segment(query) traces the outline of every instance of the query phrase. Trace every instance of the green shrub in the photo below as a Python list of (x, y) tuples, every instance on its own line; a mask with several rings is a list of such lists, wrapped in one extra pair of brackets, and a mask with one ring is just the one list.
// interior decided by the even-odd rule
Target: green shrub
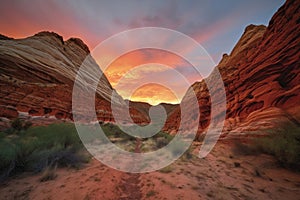
[(157, 148), (162, 148), (166, 146), (169, 142), (168, 140), (163, 137), (158, 138), (156, 140), (156, 144)]
[(157, 192), (153, 191), (155, 190), (149, 190), (151, 191), (147, 192), (146, 197), (148, 198), (153, 196), (156, 195)]
[(289, 123), (284, 123), (280, 128), (271, 130), (269, 136), (265, 138), (256, 139), (256, 148), (261, 152), (269, 154), (274, 155), (279, 162), (282, 166), (290, 168), (299, 170), (300, 164), (300, 127)]
[(24, 133), (26, 136), (31, 137), (37, 138), (37, 140), (42, 144), (38, 144), (41, 146), (45, 146), (49, 149), (57, 145), (60, 145), (67, 149), (68, 146), (72, 146), (81, 144), (81, 141), (77, 133), (75, 126), (72, 124), (67, 123), (65, 124), (61, 123), (63, 124), (52, 124), (48, 126), (33, 127)]
[(40, 179), (41, 182), (49, 181), (50, 180), (54, 180), (57, 176), (56, 172), (57, 166), (56, 164), (54, 167), (47, 167), (44, 171), (41, 178)]
[(7, 134), (4, 132), (0, 132), (0, 140), (6, 137)]
[(5, 130), (4, 129), (4, 133), (8, 135), (15, 134), (19, 131), (17, 131), (13, 128), (11, 127), (9, 128)]
[(27, 121), (23, 123), (23, 129), (26, 130), (32, 126), (32, 122), (28, 121)]
[(25, 171), (32, 172), (40, 172), (49, 167), (53, 167), (57, 164), (60, 168), (65, 166), (78, 168), (83, 163), (89, 160), (89, 153), (81, 153), (84, 151), (83, 146), (75, 128), (74, 124), (63, 123), (61, 124), (54, 124), (47, 126), (31, 127), (27, 130), (15, 135), (0, 137), (0, 161), (1, 159), (0, 168), (0, 181), (12, 174)]
[(22, 130), (23, 126), (23, 124), (21, 120), (21, 119), (18, 118), (14, 120), (11, 122), (11, 127), (18, 131)]
[(101, 127), (103, 131), (107, 137), (122, 138), (126, 140), (135, 140), (135, 137), (131, 136), (124, 132), (116, 125), (108, 123), (104, 124), (102, 124)]
[(299, 171), (300, 169), (300, 127), (290, 122), (285, 122), (280, 124), (279, 124), (278, 128), (270, 129), (272, 130), (267, 130), (268, 136), (258, 138), (254, 139), (247, 144), (239, 142), (236, 142), (235, 147), (234, 145), (233, 151), (235, 154), (248, 155), (256, 155), (261, 153), (265, 153), (274, 156), (277, 160), (281, 166)]
[(159, 170), (159, 172), (164, 173), (169, 173), (173, 171), (174, 170), (171, 166), (170, 164), (169, 166), (167, 166)]
[(8, 142), (2, 139), (1, 139), (0, 143), (0, 147), (1, 151), (0, 152), (0, 161), (1, 159), (0, 166), (0, 181), (4, 180), (5, 178), (9, 176), (9, 175), (14, 169), (16, 165), (17, 151), (15, 145)]
[(171, 135), (162, 131), (161, 131), (155, 135), (154, 138), (156, 139), (157, 138), (161, 138), (161, 137), (165, 138), (168, 142), (168, 143), (175, 137)]
[(32, 123), (29, 121), (25, 121), (18, 118), (17, 118), (12, 121), (11, 122), (11, 128), (16, 131), (26, 130), (32, 126)]
[(183, 157), (185, 160), (189, 160), (193, 158), (192, 147), (190, 147), (184, 152)]

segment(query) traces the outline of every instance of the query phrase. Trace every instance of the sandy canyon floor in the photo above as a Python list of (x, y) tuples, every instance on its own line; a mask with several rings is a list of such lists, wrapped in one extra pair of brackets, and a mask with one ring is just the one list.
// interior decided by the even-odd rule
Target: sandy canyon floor
[[(300, 174), (279, 167), (276, 163), (273, 157), (265, 155), (252, 156), (239, 155), (235, 155), (232, 150), (232, 144), (220, 140), (211, 153), (205, 159), (200, 159), (195, 156), (190, 159), (181, 159), (169, 166), (161, 170), (154, 172), (142, 174), (132, 174), (120, 172), (110, 168), (93, 159), (81, 169), (58, 169), (56, 179), (44, 182), (40, 182), (41, 174), (22, 174), (7, 181), (0, 186), (0, 199), (56, 199), (67, 200), (72, 199), (76, 200), (103, 199), (108, 199), (112, 200), (121, 199), (189, 199), (285, 199), (294, 200), (299, 199), (300, 195)], [(198, 147), (201, 143), (195, 143), (193, 147)], [(197, 150), (193, 151), (196, 155)]]

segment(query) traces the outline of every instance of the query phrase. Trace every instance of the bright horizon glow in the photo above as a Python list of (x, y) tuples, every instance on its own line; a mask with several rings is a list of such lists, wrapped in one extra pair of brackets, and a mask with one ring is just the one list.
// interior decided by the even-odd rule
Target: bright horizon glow
[[(146, 102), (152, 105), (156, 105), (160, 103), (170, 103), (175, 104), (179, 103), (191, 84), (202, 79), (198, 72), (194, 69), (192, 65), (179, 56), (172, 53), (161, 50), (153, 49), (144, 49), (140, 50), (135, 50), (123, 55), (114, 61), (110, 66), (103, 71), (111, 84), (124, 99), (129, 99), (135, 101), (139, 101)], [(144, 80), (148, 83), (156, 81), (166, 81), (173, 87), (168, 89), (168, 88), (154, 84), (143, 84)], [(182, 84), (182, 81), (171, 71), (174, 70), (186, 77), (190, 84)], [(146, 92), (136, 91), (130, 95), (129, 90), (136, 85), (142, 85)], [(96, 60), (100, 67), (102, 62)], [(170, 68), (162, 67), (162, 65), (168, 66)], [(138, 67), (143, 65), (147, 65), (140, 68)], [(118, 82), (123, 79), (122, 83)], [(176, 95), (173, 95), (175, 91)], [(158, 63), (160, 64), (153, 64)]]
[(132, 95), (129, 99), (132, 101), (137, 102), (144, 102), (149, 103), (149, 104), (154, 106), (159, 104), (162, 103), (167, 103), (176, 104), (180, 103), (180, 101), (173, 92), (169, 89), (161, 85), (157, 84), (147, 84), (138, 88)]

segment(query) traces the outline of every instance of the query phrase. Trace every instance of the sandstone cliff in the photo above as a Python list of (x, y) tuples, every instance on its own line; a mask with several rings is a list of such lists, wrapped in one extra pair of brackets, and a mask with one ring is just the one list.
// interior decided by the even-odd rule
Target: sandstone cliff
[[(223, 80), (226, 92), (227, 106), (224, 133), (229, 131), (239, 133), (246, 131), (275, 126), (279, 121), (288, 119), (295, 123), (299, 124), (300, 120), (300, 82), (300, 39), (299, 35), (300, 31), (300, 1), (287, 1), (275, 14), (269, 23), (268, 27), (251, 25), (246, 28), (244, 33), (230, 54), (231, 55), (224, 54), (222, 59), (217, 67), (219, 70)], [(198, 99), (200, 112), (199, 133), (205, 132), (210, 122), (211, 118), (210, 95), (204, 80), (192, 85)], [(168, 119), (164, 129), (173, 132), (177, 131), (180, 118), (180, 108), (178, 107)], [(213, 73), (207, 79), (212, 79)], [(182, 101), (189, 101), (186, 97)]]
[[(41, 124), (42, 122), (60, 119), (72, 120), (72, 90), (75, 77), (80, 66), (89, 53), (88, 47), (79, 39), (75, 38), (71, 38), (66, 41), (58, 34), (51, 32), (41, 32), (33, 36), (23, 39), (14, 39), (1, 35), (0, 38), (0, 116), (2, 120), (20, 117), (30, 117), (33, 119), (40, 119)], [(110, 100), (113, 89), (104, 74), (99, 83), (95, 102), (98, 119), (101, 121), (115, 121), (111, 115)], [(146, 117), (135, 109), (131, 108), (131, 115), (134, 120), (139, 123), (147, 121)], [(91, 58), (91, 69), (99, 66)], [(119, 95), (121, 105), (123, 100)]]

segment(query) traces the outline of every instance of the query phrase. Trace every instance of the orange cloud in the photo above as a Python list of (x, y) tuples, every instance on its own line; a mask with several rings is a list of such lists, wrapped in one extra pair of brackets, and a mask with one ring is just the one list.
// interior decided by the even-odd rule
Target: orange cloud
[(16, 2), (11, 1), (1, 4), (1, 15), (0, 26), (1, 28), (0, 33), (7, 36), (15, 38), (24, 38), (35, 34), (42, 31), (52, 31), (57, 33), (63, 36), (65, 41), (71, 37), (76, 37), (81, 39), (91, 48), (95, 47), (100, 41), (99, 35), (96, 35), (85, 27), (85, 26), (79, 23), (74, 14), (71, 10), (66, 9), (57, 3), (52, 1), (48, 1), (47, 3), (40, 1), (36, 2), (31, 5), (24, 1), (20, 1)]
[(142, 86), (135, 91), (130, 98), (130, 100), (135, 101), (147, 102), (148, 103), (152, 105), (158, 105), (158, 104), (163, 102), (167, 102), (175, 104), (180, 102), (180, 101), (171, 90), (161, 85), (157, 84), (154, 84), (150, 83), (152, 84), (147, 84)]
[[(112, 85), (114, 87), (118, 82), (127, 72), (135, 67), (148, 63), (157, 63), (168, 66), (174, 68), (178, 66), (185, 66), (187, 67), (191, 65), (189, 63), (179, 56), (169, 52), (161, 50), (153, 49), (143, 49), (141, 50), (132, 51), (124, 55), (123, 55), (117, 59), (107, 68), (106, 68), (104, 72), (108, 79)], [(156, 70), (152, 68), (150, 69), (149, 70), (154, 71)], [(101, 63), (99, 63), (100, 65), (101, 67)]]
[[(121, 56), (112, 62), (104, 71), (104, 72), (111, 84), (123, 98), (131, 99), (135, 101), (143, 101), (152, 104), (157, 104), (162, 102), (173, 103), (178, 103), (181, 99), (190, 85), (196, 81), (198, 81), (202, 78), (197, 71), (192, 66), (192, 65), (181, 57), (173, 53), (162, 50), (154, 49), (142, 49), (138, 50), (135, 50)], [(141, 88), (146, 89), (145, 93), (140, 91), (134, 94), (134, 88), (150, 83), (152, 84)], [(94, 54), (99, 65), (101, 66), (101, 61), (97, 59), (97, 54)], [(152, 85), (159, 84), (167, 86), (167, 87), (160, 86), (160, 87)]]
[[(2, 4), (2, 19), (0, 23), (1, 29), (1, 33), (5, 35), (17, 38), (29, 36), (43, 30), (54, 31), (64, 36), (65, 40), (71, 37), (79, 37), (93, 49), (101, 40), (112, 33), (116, 33), (127, 28), (122, 26), (123, 23), (118, 24), (116, 27), (97, 24), (90, 26), (89, 21), (95, 22), (90, 17), (88, 21), (80, 20), (81, 15), (78, 15), (77, 10), (73, 7), (70, 9), (64, 9), (71, 6), (63, 6), (59, 3), (50, 1), (45, 4), (41, 2), (36, 2), (33, 7), (23, 2), (19, 2), (18, 5), (9, 2)], [(116, 87), (121, 78), (130, 70), (137, 66), (148, 63), (159, 63), (177, 69), (179, 68), (180, 73), (190, 81), (190, 84), (201, 79), (197, 74), (190, 70), (191, 65), (179, 56), (165, 51), (154, 49), (144, 49), (130, 52), (120, 57), (111, 64), (104, 72), (113, 87)], [(126, 76), (126, 84), (119, 88), (118, 91), (124, 98), (129, 98), (128, 90), (133, 87), (134, 84), (138, 84), (140, 78), (152, 83), (153, 78), (168, 79), (179, 84), (173, 85), (172, 89), (180, 99), (185, 92), (187, 87), (181, 86), (175, 78), (167, 72), (163, 73), (158, 67), (148, 65), (147, 71), (136, 71)], [(150, 95), (151, 92), (149, 88), (155, 89), (155, 93), (161, 98), (160, 102), (178, 102), (162, 87), (148, 87), (144, 87)], [(179, 20), (171, 21), (161, 15), (160, 20), (153, 18), (154, 22), (148, 17), (142, 18), (148, 27), (151, 22), (154, 27), (158, 21), (165, 21), (167, 27), (176, 28), (172, 23), (177, 24)], [(138, 94), (142, 94), (139, 99), (145, 101), (149, 102), (149, 97), (139, 92), (132, 97), (136, 100), (138, 99)], [(163, 44), (168, 41), (168, 35), (162, 35), (157, 39)], [(119, 48), (122, 44), (116, 43), (115, 46), (109, 47), (107, 51), (114, 51)], [(169, 45), (176, 45), (177, 48), (183, 48), (184, 45), (176, 42)], [(159, 102), (158, 98), (153, 93), (154, 102)], [(212, 31), (206, 31), (206, 36), (211, 36)], [(131, 40), (127, 42), (129, 46), (136, 42)], [(166, 92), (170, 98), (164, 96), (162, 92)], [(218, 33), (217, 30), (212, 33)], [(100, 66), (101, 68), (101, 62), (98, 62)], [(55, 14), (52, 13), (55, 9)], [(99, 27), (106, 27), (100, 29)], [(108, 22), (109, 25), (113, 24)], [(201, 39), (207, 39), (206, 37)], [(188, 48), (186, 51), (190, 51)]]

